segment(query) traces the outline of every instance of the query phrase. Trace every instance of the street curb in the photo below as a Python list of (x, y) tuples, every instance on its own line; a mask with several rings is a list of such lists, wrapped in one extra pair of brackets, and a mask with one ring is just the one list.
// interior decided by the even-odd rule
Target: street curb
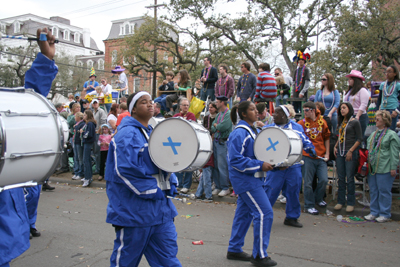
[[(316, 204), (316, 208), (320, 213), (321, 215), (325, 215), (327, 209), (333, 213), (332, 217), (333, 216), (341, 215), (345, 217), (348, 216), (364, 216), (369, 214), (369, 207), (359, 208), (360, 207), (355, 207), (354, 211), (350, 213), (346, 213), (345, 208), (339, 211), (334, 210), (334, 205), (329, 205), (324, 208), (318, 207)], [(50, 180), (53, 184), (57, 183), (61, 184), (64, 183), (70, 185), (82, 185), (82, 182), (79, 180), (75, 180), (57, 177), (52, 176)], [(213, 203), (222, 202), (232, 204), (236, 204), (237, 198), (235, 197), (225, 197), (213, 196)], [(105, 189), (106, 185), (105, 180), (100, 181), (94, 180), (88, 188), (92, 188), (96, 187)], [(287, 204), (279, 203), (281, 202), (276, 202), (273, 207), (275, 209), (281, 209), (285, 210)], [(400, 212), (392, 212), (391, 220), (395, 221), (400, 221)], [(301, 204), (301, 210), (304, 211), (304, 206), (305, 205)]]

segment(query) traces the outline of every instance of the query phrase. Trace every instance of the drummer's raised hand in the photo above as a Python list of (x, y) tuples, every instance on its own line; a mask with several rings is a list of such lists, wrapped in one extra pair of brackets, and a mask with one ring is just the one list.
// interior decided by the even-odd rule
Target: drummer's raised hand
[[(41, 53), (51, 60), (53, 60), (55, 53), (55, 39), (56, 39), (52, 34), (47, 28), (42, 28), (44, 29), (38, 29), (37, 32), (38, 44), (40, 48)], [(46, 33), (47, 35), (47, 41), (40, 41), (40, 37), (41, 33)]]
[(262, 171), (269, 171), (273, 169), (273, 166), (270, 164), (266, 162), (264, 162), (262, 166)]

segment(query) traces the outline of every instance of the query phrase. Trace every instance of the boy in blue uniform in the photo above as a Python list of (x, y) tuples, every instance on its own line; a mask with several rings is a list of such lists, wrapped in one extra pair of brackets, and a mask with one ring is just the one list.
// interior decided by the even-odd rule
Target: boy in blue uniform
[[(228, 249), (227, 258), (233, 260), (250, 261), (257, 266), (275, 266), (277, 263), (268, 256), (267, 251), (273, 219), (273, 211), (264, 188), (265, 172), (273, 169), (270, 164), (256, 159), (253, 150), (254, 142), (257, 132), (253, 125), (258, 119), (258, 112), (255, 105), (249, 101), (244, 101), (238, 106), (233, 107), (231, 114), (231, 121), (237, 122), (237, 112), (241, 119), (233, 132), (230, 134), (228, 142), (228, 162), (229, 176), (235, 192), (238, 196), (237, 207), (232, 226), (232, 231)], [(251, 256), (243, 251), (244, 239), (252, 221), (254, 222), (254, 233), (253, 252)]]
[[(267, 194), (272, 207), (277, 199), (282, 189), (283, 191), (283, 195), (287, 198), (286, 207), (286, 217), (284, 221), (285, 225), (302, 228), (302, 224), (297, 221), (301, 213), (301, 209), (299, 195), (302, 183), (302, 178), (301, 165), (297, 164), (286, 168), (275, 168), (271, 171), (267, 173), (267, 177), (265, 185), (267, 190)], [(264, 128), (269, 127), (279, 127), (285, 129), (291, 129), (297, 133), (301, 137), (303, 144), (303, 149), (309, 153), (315, 154), (314, 146), (305, 134), (303, 128), (298, 124), (290, 119), (290, 110), (294, 115), (294, 111), (291, 105), (281, 105), (275, 109), (275, 113), (273, 114), (274, 122), (273, 124), (265, 126)]]
[[(30, 227), (28, 217), (27, 208), (24, 197), (23, 188), (14, 188), (16, 189), (5, 190), (0, 193), (0, 267), (9, 267), (9, 262), (16, 258), (28, 249), (30, 245), (29, 240)], [(40, 38), (41, 33), (47, 33), (47, 41), (38, 41), (41, 52), (37, 56), (30, 69), (26, 72), (25, 79), (25, 88), (32, 88), (38, 93), (46, 97), (51, 88), (51, 85), (58, 71), (58, 69), (53, 60), (55, 49), (54, 43), (55, 37), (46, 29), (37, 29), (37, 38)]]
[(109, 148), (105, 178), (107, 182), (106, 188), (109, 201), (106, 221), (115, 227), (116, 235), (113, 252), (110, 261), (112, 266), (138, 266), (143, 253), (151, 266), (167, 266), (172, 267), (181, 265), (176, 256), (178, 251), (177, 242), (177, 235), (174, 223), (174, 218), (177, 214), (176, 208), (166, 195), (173, 196), (176, 192), (177, 180), (175, 174), (171, 175), (169, 183), (171, 189), (162, 191), (156, 182), (168, 175), (164, 172), (159, 170), (151, 160), (148, 149), (148, 140), (152, 130), (147, 124), (154, 112), (152, 98), (147, 92), (142, 91), (128, 96), (128, 110), (131, 115), (124, 118), (118, 128), (118, 132), (112, 140)]

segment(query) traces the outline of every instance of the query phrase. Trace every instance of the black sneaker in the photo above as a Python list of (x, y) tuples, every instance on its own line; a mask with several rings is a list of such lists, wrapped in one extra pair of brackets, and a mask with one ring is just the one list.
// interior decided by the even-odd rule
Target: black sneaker
[(212, 202), (213, 202), (213, 198), (212, 197), (210, 198), (204, 198), (203, 202), (204, 201), (205, 202), (209, 202), (207, 203)]
[(274, 261), (269, 257), (261, 258), (257, 255), (256, 259), (255, 257), (254, 259), (252, 255), (250, 260), (253, 265), (262, 267), (267, 266), (276, 266), (277, 264), (278, 263)]
[(41, 236), (41, 233), (35, 228), (30, 228), (30, 233), (31, 233), (33, 237), (37, 237)]
[(284, 223), (284, 225), (300, 228), (301, 228), (304, 226), (300, 223), (299, 223), (297, 219), (289, 219), (285, 218)]
[(246, 261), (250, 261), (252, 257), (251, 256), (251, 255), (245, 252), (236, 253), (234, 252), (229, 252), (228, 250), (227, 255), (227, 259), (233, 260)]

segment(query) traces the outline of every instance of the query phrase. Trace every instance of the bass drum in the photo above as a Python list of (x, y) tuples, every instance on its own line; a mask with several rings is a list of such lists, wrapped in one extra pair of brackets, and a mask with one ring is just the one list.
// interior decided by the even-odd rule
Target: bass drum
[(302, 140), (297, 133), (290, 129), (283, 129), (276, 127), (267, 127), (260, 132), (257, 136), (254, 143), (254, 152), (257, 159), (274, 165), (279, 163), (281, 167), (291, 166), (296, 163), (300, 162), (302, 158), (302, 154), (303, 146)]
[(61, 154), (68, 138), (68, 125), (65, 119), (60, 117), (53, 104), (49, 102), (46, 98), (30, 89), (18, 89), (0, 88), (0, 187), (11, 186), (17, 187), (27, 185), (22, 183), (35, 182), (39, 183), (42, 182), (53, 174), (60, 161)]
[(210, 134), (203, 126), (191, 121), (187, 121), (181, 118), (169, 118), (157, 124), (157, 125), (152, 132), (149, 141), (149, 153), (155, 165), (162, 170), (169, 172), (190, 172), (202, 168), (208, 161), (212, 153), (212, 140)]

